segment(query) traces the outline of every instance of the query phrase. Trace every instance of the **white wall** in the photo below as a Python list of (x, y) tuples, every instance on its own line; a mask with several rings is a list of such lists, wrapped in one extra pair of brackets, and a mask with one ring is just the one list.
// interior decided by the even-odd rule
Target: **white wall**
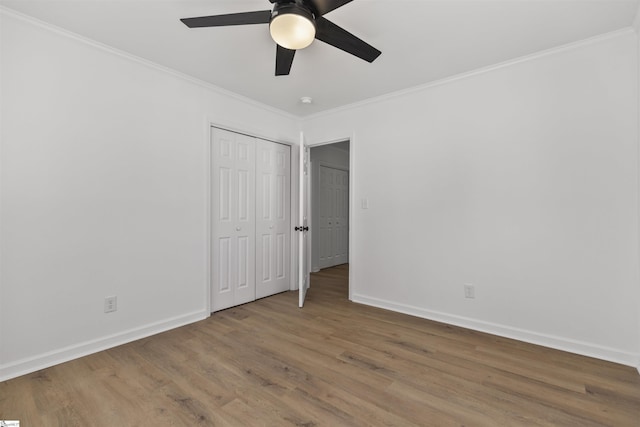
[(310, 148), (311, 170), (311, 183), (312, 187), (311, 196), (311, 220), (312, 248), (311, 267), (312, 271), (320, 271), (319, 263), (320, 253), (319, 223), (318, 222), (319, 214), (320, 186), (319, 188), (320, 176), (320, 165), (330, 166), (341, 169), (349, 170), (349, 151), (341, 148), (337, 148), (336, 145), (344, 146), (348, 147), (348, 142), (344, 141), (336, 144), (329, 144)]
[[(206, 317), (207, 267), (207, 120), (274, 140), (298, 141), (296, 119), (204, 86), (123, 55), (34, 24), (3, 11), (1, 21), (1, 171), (0, 380), (119, 343)], [(118, 312), (103, 314), (103, 299), (112, 295), (118, 296)]]
[[(638, 75), (638, 88), (639, 86), (638, 95), (638, 110), (639, 116), (638, 121), (640, 130), (640, 3), (633, 23), (634, 28), (638, 42), (638, 67), (637, 71)], [(640, 356), (638, 359), (637, 368), (640, 373)], [(638, 301), (638, 312), (640, 313), (640, 298)], [(638, 135), (638, 143), (640, 147), (640, 135)], [(640, 325), (638, 331), (639, 337), (640, 341)], [(640, 323), (640, 314), (639, 316), (638, 315)]]
[[(638, 219), (638, 52), (635, 32), (628, 30), (411, 91), (312, 117), (303, 122), (306, 140), (313, 144), (351, 135), (353, 211), (351, 229), (351, 285), (353, 300), (636, 366), (640, 353)], [(476, 285), (476, 299), (463, 298), (464, 283)], [(369, 198), (369, 210), (360, 210), (360, 198)]]
[[(400, 95), (310, 118), (303, 123), (306, 139), (313, 144), (352, 136), (354, 210), (351, 237), (351, 286), (354, 300), (635, 365), (640, 353), (640, 290), (638, 274), (638, 37), (630, 31)], [(0, 12), (0, 44), (0, 380), (206, 316), (207, 119), (270, 139), (296, 142), (299, 123), (289, 116), (200, 85), (119, 54)], [(118, 295), (118, 312), (104, 315), (103, 298)], [(462, 298), (462, 283), (476, 284), (476, 300)], [(361, 211), (358, 200), (369, 197), (370, 209)]]

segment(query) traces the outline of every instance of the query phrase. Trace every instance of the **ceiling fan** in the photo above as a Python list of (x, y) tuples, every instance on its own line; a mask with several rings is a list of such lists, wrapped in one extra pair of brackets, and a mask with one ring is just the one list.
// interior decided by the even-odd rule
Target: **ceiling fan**
[(277, 43), (275, 76), (289, 75), (296, 50), (302, 49), (310, 45), (315, 38), (371, 63), (380, 55), (380, 51), (323, 17), (327, 13), (348, 3), (353, 0), (268, 0), (274, 5), (272, 10), (256, 11), (180, 19), (190, 28), (259, 24), (269, 24), (271, 37)]

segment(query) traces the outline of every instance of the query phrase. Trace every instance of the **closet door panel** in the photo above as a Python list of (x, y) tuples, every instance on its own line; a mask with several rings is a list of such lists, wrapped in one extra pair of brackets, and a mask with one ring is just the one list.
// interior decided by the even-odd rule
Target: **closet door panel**
[(348, 171), (333, 168), (321, 165), (319, 187), (320, 197), (319, 216), (318, 220), (320, 245), (319, 268), (325, 268), (346, 263), (348, 262), (348, 225), (349, 175)]
[(211, 308), (215, 311), (254, 300), (255, 296), (255, 142), (253, 138), (222, 130), (216, 129), (212, 132), (212, 217), (212, 295)]
[(257, 139), (257, 158), (256, 171), (258, 192), (257, 197), (256, 230), (258, 238), (263, 243), (257, 247), (257, 266), (256, 297), (261, 298), (290, 289), (290, 240), (291, 236), (290, 205), (290, 146)]

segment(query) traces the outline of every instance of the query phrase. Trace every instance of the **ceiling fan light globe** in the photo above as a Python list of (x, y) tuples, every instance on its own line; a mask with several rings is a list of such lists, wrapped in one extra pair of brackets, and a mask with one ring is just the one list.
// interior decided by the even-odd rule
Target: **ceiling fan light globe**
[(270, 23), (270, 32), (271, 36), (276, 43), (282, 47), (292, 50), (297, 50), (302, 49), (310, 45), (314, 40), (316, 32), (315, 23), (310, 19), (303, 15), (295, 13), (282, 13), (274, 17)]

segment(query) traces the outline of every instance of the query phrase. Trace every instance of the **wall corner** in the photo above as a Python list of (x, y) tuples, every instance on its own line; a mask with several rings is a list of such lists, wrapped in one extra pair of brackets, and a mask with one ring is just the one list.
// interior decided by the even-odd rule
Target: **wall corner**
[[(638, 84), (636, 88), (638, 100), (638, 121), (637, 125), (638, 129), (637, 135), (639, 151), (639, 156), (638, 163), (640, 166), (640, 5), (639, 3), (634, 20), (632, 26), (636, 33), (637, 37), (639, 37), (638, 43), (637, 56), (637, 64)], [(638, 359), (636, 366), (638, 372), (640, 375), (640, 353)], [(640, 304), (638, 310), (638, 317), (639, 327), (638, 332), (640, 335)], [(639, 183), (638, 191), (640, 191), (640, 181)], [(640, 342), (640, 336), (639, 338), (639, 344)], [(637, 285), (640, 286), (640, 283)], [(640, 180), (640, 173), (639, 178)]]

